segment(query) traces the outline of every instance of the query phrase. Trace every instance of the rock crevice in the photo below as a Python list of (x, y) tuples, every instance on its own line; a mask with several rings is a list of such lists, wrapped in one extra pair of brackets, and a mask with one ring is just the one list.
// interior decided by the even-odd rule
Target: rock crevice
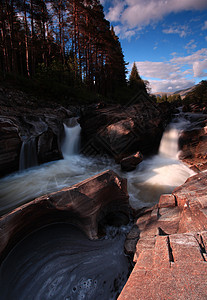
[(207, 171), (196, 175), (188, 179), (185, 184), (175, 189), (171, 195), (162, 195), (158, 204), (138, 218), (133, 228), (133, 234), (129, 232), (125, 245), (126, 250), (131, 254), (135, 248), (134, 258), (135, 266), (121, 294), (118, 299), (177, 299), (207, 299), (207, 284), (205, 279), (207, 272), (207, 253), (206, 255), (207, 244)]

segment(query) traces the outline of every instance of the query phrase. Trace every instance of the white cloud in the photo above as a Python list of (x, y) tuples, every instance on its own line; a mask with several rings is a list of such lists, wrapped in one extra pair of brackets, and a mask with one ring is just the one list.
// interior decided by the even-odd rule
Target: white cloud
[(150, 80), (150, 84), (152, 89), (152, 93), (162, 92), (166, 93), (171, 92), (175, 92), (181, 89), (185, 89), (195, 84), (195, 81), (193, 80), (188, 80), (184, 79), (180, 80), (164, 80), (160, 81), (156, 80)]
[(194, 75), (194, 77), (201, 77), (206, 76), (207, 62), (207, 48), (203, 48), (203, 49), (197, 51), (190, 55), (182, 57), (173, 57), (175, 58), (171, 59), (171, 63), (177, 64), (177, 65), (181, 67), (182, 66), (187, 65), (191, 68), (192, 68)]
[(120, 38), (125, 39), (125, 38), (129, 40), (132, 39), (130, 38), (136, 34), (136, 31), (135, 30), (131, 30), (118, 25), (114, 27), (114, 29), (117, 36), (118, 34)]
[(119, 21), (124, 7), (124, 3), (117, 1), (116, 1), (114, 6), (109, 8), (109, 12), (108, 12), (106, 17), (112, 22), (115, 21)]
[(207, 60), (205, 61), (196, 61), (193, 63), (193, 67), (194, 77), (199, 77), (199, 78), (207, 76)]
[(136, 62), (137, 67), (141, 76), (152, 78), (165, 79), (167, 78), (172, 79), (178, 76), (178, 73), (180, 69), (178, 66), (174, 65), (169, 62), (157, 62), (145, 61), (143, 62)]
[(194, 50), (197, 46), (195, 42), (196, 41), (192, 39), (188, 44), (187, 42), (187, 46), (186, 44), (185, 49), (190, 50)]
[(198, 10), (203, 9), (207, 7), (207, 1), (205, 0), (144, 0), (122, 0), (118, 1), (115, 1), (115, 4), (109, 8), (109, 11), (106, 16), (110, 21), (120, 21), (124, 25), (130, 28), (139, 28), (160, 20), (164, 17), (170, 13), (175, 12), (175, 13), (180, 12), (186, 10)]
[(205, 21), (203, 26), (202, 29), (203, 30), (207, 30), (207, 21)]
[(168, 34), (177, 34), (181, 37), (185, 37), (188, 33), (188, 31), (189, 31), (187, 26), (183, 25), (185, 26), (172, 26), (167, 29), (165, 29), (164, 28), (163, 33)]
[(174, 57), (170, 60), (166, 62), (154, 62), (148, 61), (140, 62), (136, 62), (137, 67), (141, 77), (148, 80), (151, 84), (152, 92), (167, 92), (171, 91), (173, 92), (180, 89), (184, 89), (188, 87), (193, 85), (196, 79), (200, 80), (203, 77), (207, 77), (207, 47), (197, 51), (190, 55), (185, 56), (181, 57)]

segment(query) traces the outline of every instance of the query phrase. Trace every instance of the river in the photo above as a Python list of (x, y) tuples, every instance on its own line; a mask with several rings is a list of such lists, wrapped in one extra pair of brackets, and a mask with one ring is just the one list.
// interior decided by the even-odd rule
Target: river
[[(124, 242), (131, 225), (118, 227), (106, 227), (107, 233), (104, 238), (94, 241), (89, 240), (80, 230), (68, 224), (59, 223), (44, 227), (32, 233), (15, 246), (3, 262), (0, 268), (0, 300), (18, 299), (25, 300), (31, 299), (38, 300), (46, 299), (65, 300), (78, 300), (82, 299), (93, 300), (99, 299), (104, 300), (116, 299), (127, 280), (131, 266), (127, 257), (124, 253)], [(104, 157), (89, 158), (78, 153), (80, 138), (80, 126), (72, 120), (71, 128), (65, 125), (65, 139), (62, 145), (64, 159), (14, 173), (0, 180), (0, 210), (1, 214), (9, 211), (23, 203), (46, 193), (58, 190), (66, 186), (70, 186), (104, 170), (111, 169), (128, 180), (128, 190), (130, 197), (130, 203), (132, 207), (139, 208), (151, 206), (158, 202), (161, 193), (170, 193), (177, 186), (183, 184), (188, 177), (194, 174), (188, 167), (178, 160), (178, 140), (180, 132), (190, 124), (184, 115), (178, 114), (163, 135), (158, 154), (149, 158), (145, 158), (133, 172), (122, 172), (119, 165), (115, 164), (112, 159)], [(25, 144), (23, 147), (20, 167), (31, 164), (28, 160), (28, 150), (25, 156), (28, 163), (24, 163)]]
[[(184, 114), (178, 114), (167, 128), (162, 138), (158, 154), (149, 158), (143, 160), (134, 171), (128, 173), (121, 171), (120, 165), (116, 164), (112, 159), (104, 157), (86, 157), (78, 153), (81, 127), (77, 124), (72, 127), (65, 126), (65, 139), (62, 146), (62, 152), (65, 159), (45, 164), (21, 171), (0, 179), (0, 214), (6, 213), (19, 205), (44, 194), (56, 191), (79, 182), (104, 170), (111, 169), (121, 176), (127, 178), (128, 182), (128, 190), (130, 197), (130, 203), (133, 208), (149, 207), (158, 202), (159, 196), (163, 193), (171, 193), (174, 188), (184, 183), (187, 178), (195, 173), (178, 160), (178, 140), (180, 132), (189, 125), (189, 121), (186, 119)], [(20, 166), (25, 165), (22, 157)], [(74, 125), (74, 119), (71, 123)], [(28, 159), (28, 153), (25, 159)]]

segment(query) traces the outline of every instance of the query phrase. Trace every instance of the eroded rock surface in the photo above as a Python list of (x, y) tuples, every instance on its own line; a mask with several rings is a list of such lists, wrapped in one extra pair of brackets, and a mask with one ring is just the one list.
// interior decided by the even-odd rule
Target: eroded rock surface
[(113, 157), (118, 163), (123, 158), (140, 151), (144, 154), (156, 152), (159, 146), (160, 141), (165, 125), (169, 121), (172, 111), (170, 111), (170, 105), (161, 108), (156, 104), (149, 100), (148, 95), (142, 94), (136, 97), (126, 105), (113, 105), (100, 108), (89, 109), (84, 111), (80, 119), (80, 124), (82, 128), (82, 150), (84, 154), (89, 155), (104, 154), (106, 153)]
[(198, 113), (196, 114), (189, 114), (189, 119), (191, 122), (191, 124), (187, 130), (183, 131), (179, 139), (179, 146), (181, 151), (180, 153), (179, 158), (189, 165), (195, 172), (199, 172), (207, 169), (207, 115)]
[(188, 179), (185, 184), (175, 189), (171, 195), (162, 195), (160, 199), (159, 204), (148, 210), (141, 216), (137, 220), (128, 236), (125, 246), (126, 250), (130, 253), (135, 252), (134, 256), (135, 266), (121, 294), (118, 299), (185, 299), (207, 299), (207, 283), (206, 279), (207, 271), (207, 173), (203, 172), (196, 175)]
[(5, 215), (0, 218), (0, 254), (1, 260), (5, 256), (12, 247), (22, 238), (32, 231), (45, 225), (58, 221), (71, 223), (77, 226), (86, 233), (89, 238), (93, 239), (98, 237), (98, 226), (101, 221), (109, 215), (113, 219), (118, 218), (118, 214), (125, 215), (128, 222), (129, 210), (129, 206), (126, 179), (122, 179), (112, 171), (106, 171), (80, 183), (57, 192), (43, 196), (19, 207), (10, 213)]
[(34, 140), (38, 162), (38, 163), (42, 163), (62, 158), (62, 153), (60, 147), (62, 136), (64, 131), (63, 128), (63, 122), (74, 115), (72, 112), (62, 107), (59, 107), (53, 103), (45, 103), (22, 92), (13, 89), (3, 88), (0, 91), (0, 172), (0, 176), (3, 176), (19, 169), (20, 153), (22, 144), (26, 143), (32, 139)]

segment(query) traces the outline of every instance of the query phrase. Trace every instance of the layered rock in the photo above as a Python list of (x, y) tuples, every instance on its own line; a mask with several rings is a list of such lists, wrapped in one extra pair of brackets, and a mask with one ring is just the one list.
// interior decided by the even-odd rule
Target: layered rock
[(123, 158), (135, 153), (139, 150), (144, 154), (156, 152), (159, 146), (160, 141), (166, 122), (169, 121), (170, 115), (169, 105), (168, 110), (163, 108), (163, 110), (159, 108), (156, 104), (152, 102), (146, 94), (139, 94), (125, 106), (113, 105), (102, 108), (96, 108), (84, 111), (80, 119), (80, 124), (82, 128), (82, 152), (87, 155), (105, 154), (106, 153), (114, 157), (117, 162), (119, 162)]
[(0, 172), (1, 176), (8, 174), (19, 169), (19, 163), (21, 144), (27, 144), (32, 138), (35, 142), (35, 147), (38, 163), (42, 163), (62, 158), (62, 155), (60, 147), (62, 136), (64, 134), (63, 127), (63, 122), (74, 115), (70, 111), (62, 107), (55, 106), (53, 103), (42, 103), (33, 97), (30, 97), (22, 92), (11, 89), (4, 89), (0, 89), (0, 105), (1, 107), (0, 118)]
[(135, 266), (126, 285), (118, 299), (207, 299), (207, 284), (205, 279), (207, 272), (207, 173), (200, 173), (188, 179), (185, 184), (175, 189), (171, 195), (162, 195), (160, 199), (159, 204), (148, 210), (141, 216), (137, 220), (129, 235), (125, 245), (126, 249), (129, 253), (134, 253)]
[(182, 132), (179, 141), (179, 147), (181, 151), (179, 157), (182, 160), (190, 166), (194, 171), (198, 172), (207, 169), (207, 115), (203, 114), (193, 114), (189, 116), (191, 124), (188, 129)]
[(123, 220), (123, 215), (126, 222), (128, 222), (129, 210), (129, 206), (126, 180), (121, 178), (112, 171), (106, 171), (102, 173), (73, 186), (54, 193), (43, 196), (19, 207), (10, 213), (5, 215), (0, 218), (0, 230), (1, 234), (0, 241), (0, 256), (2, 260), (10, 249), (21, 239), (32, 231), (47, 224), (57, 222), (57, 221), (71, 223), (77, 226), (86, 233), (89, 238), (93, 239), (98, 237), (99, 224), (104, 223), (104, 219), (108, 218), (112, 220), (114, 224)]
[(18, 127), (12, 119), (4, 118), (6, 117), (1, 117), (0, 120), (0, 170), (0, 174), (6, 174), (13, 171), (18, 170), (19, 166), (19, 157), (21, 146), (22, 143), (19, 135), (19, 131)]

